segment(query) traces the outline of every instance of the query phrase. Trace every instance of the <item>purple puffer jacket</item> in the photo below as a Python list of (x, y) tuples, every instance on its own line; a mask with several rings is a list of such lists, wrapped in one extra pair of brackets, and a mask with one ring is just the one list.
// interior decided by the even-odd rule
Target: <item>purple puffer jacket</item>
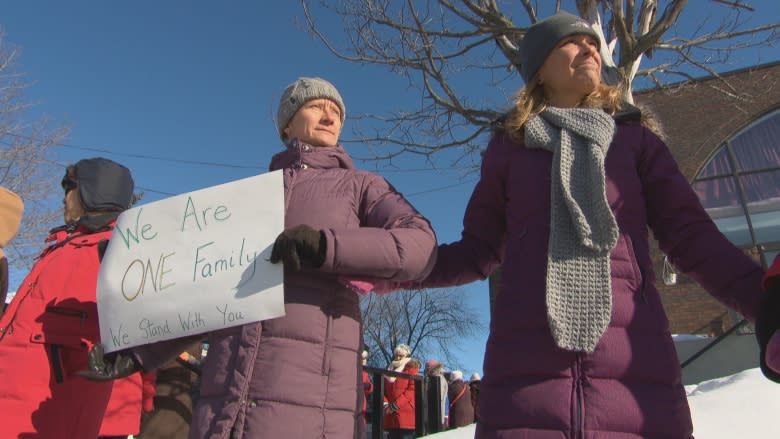
[[(211, 333), (209, 352), (204, 365), (199, 400), (193, 416), (190, 438), (351, 438), (357, 436), (358, 422), (362, 422), (361, 333), (362, 328), (358, 295), (338, 281), (339, 276), (355, 276), (406, 281), (424, 278), (434, 266), (436, 254), (436, 239), (429, 223), (397, 192), (382, 178), (372, 173), (357, 170), (342, 147), (314, 147), (294, 140), (289, 148), (272, 159), (271, 170), (284, 169), (285, 207), (285, 224), (287, 228), (305, 224), (324, 231), (327, 241), (326, 261), (320, 269), (297, 272), (285, 271), (285, 317)], [(145, 367), (153, 367), (188, 340), (179, 340), (164, 347), (160, 344), (134, 350)]]
[(723, 303), (753, 320), (759, 301), (762, 270), (718, 231), (682, 174), (665, 144), (647, 129), (635, 122), (621, 122), (605, 159), (607, 196), (620, 230), (618, 243), (611, 253), (613, 304), (611, 323), (592, 355), (557, 349), (548, 326), (545, 299), (546, 266), (550, 220), (551, 153), (540, 149), (527, 149), (500, 133), (494, 136), (484, 156), (480, 178), (466, 210), (462, 240), (439, 248), (437, 265), (424, 286), (461, 284), (486, 277), (503, 262), (501, 285), (495, 303), (486, 349), (478, 412), (477, 438), (592, 439), (691, 439), (692, 424), (676, 352), (655, 281), (648, 241), (648, 226), (672, 262)]

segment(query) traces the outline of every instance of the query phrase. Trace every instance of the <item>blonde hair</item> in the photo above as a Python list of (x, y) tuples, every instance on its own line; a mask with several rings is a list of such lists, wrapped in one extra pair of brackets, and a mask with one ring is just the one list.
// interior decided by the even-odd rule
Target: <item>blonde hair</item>
[(408, 345), (401, 343), (396, 346), (393, 351), (394, 355), (400, 355), (404, 357), (409, 357), (411, 354), (411, 350)]
[[(543, 87), (539, 86), (538, 75), (537, 73), (527, 85), (519, 90), (515, 96), (514, 106), (507, 115), (502, 127), (514, 142), (523, 143), (524, 134), (523, 127), (530, 117), (543, 111), (547, 105)], [(606, 112), (613, 115), (619, 110), (622, 102), (622, 93), (618, 88), (600, 83), (594, 92), (584, 97), (579, 107), (596, 108), (601, 108)]]

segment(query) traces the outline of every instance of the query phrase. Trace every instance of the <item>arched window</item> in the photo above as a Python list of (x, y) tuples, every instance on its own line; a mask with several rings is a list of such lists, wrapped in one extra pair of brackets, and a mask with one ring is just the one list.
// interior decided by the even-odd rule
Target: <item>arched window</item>
[(780, 109), (776, 109), (758, 119), (737, 133), (723, 144), (703, 167), (695, 178), (693, 186), (706, 210), (722, 232), (736, 245), (743, 248), (755, 246), (761, 249), (764, 260), (769, 265), (780, 250)]

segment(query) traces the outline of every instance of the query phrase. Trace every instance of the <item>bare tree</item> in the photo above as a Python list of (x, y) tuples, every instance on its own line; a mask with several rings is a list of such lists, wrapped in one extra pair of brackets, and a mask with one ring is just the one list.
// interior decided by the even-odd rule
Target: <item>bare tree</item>
[[(357, 118), (356, 140), (376, 147), (376, 159), (388, 160), (400, 154), (411, 153), (427, 156), (444, 149), (457, 149), (465, 155), (481, 150), (484, 143), (480, 138), (503, 112), (507, 102), (497, 103), (481, 97), (498, 88), (509, 95), (518, 87), (518, 44), (529, 25), (561, 9), (561, 1), (515, 0), (343, 0), (338, 2), (302, 0), (307, 27), (336, 57), (355, 63), (383, 66), (406, 79), (410, 88), (419, 89), (422, 100), (390, 116), (366, 115)], [(577, 11), (603, 37), (602, 54), (606, 81), (620, 87), (630, 102), (634, 78), (644, 78), (648, 85), (705, 75), (717, 75), (718, 69), (728, 65), (736, 51), (765, 46), (774, 47), (780, 38), (780, 22), (750, 26), (750, 15), (759, 13), (745, 0), (708, 0), (706, 10), (702, 10), (703, 0), (697, 2), (697, 13), (702, 15), (697, 27), (687, 35), (678, 34), (675, 26), (688, 0), (576, 0)], [(335, 14), (341, 18), (346, 38), (329, 37), (316, 20), (323, 14)], [(485, 84), (481, 91), (469, 93), (476, 84)], [(730, 92), (727, 83), (721, 90)]]
[(405, 290), (382, 296), (370, 295), (363, 298), (361, 304), (363, 319), (364, 342), (369, 349), (369, 364), (383, 367), (391, 361), (394, 347), (399, 343), (407, 344), (411, 349), (414, 357), (422, 359), (435, 354), (440, 355), (447, 365), (458, 365), (457, 359), (452, 349), (457, 350), (463, 338), (470, 336), (483, 327), (476, 312), (467, 306), (465, 300), (465, 290), (455, 289), (424, 289), (422, 290)]
[(59, 180), (63, 168), (52, 160), (51, 147), (62, 141), (67, 132), (67, 128), (60, 126), (49, 128), (50, 124), (46, 117), (29, 115), (33, 104), (25, 99), (23, 95), (28, 86), (18, 68), (19, 50), (5, 41), (4, 34), (0, 33), (0, 185), (8, 188), (21, 196), (25, 207), (22, 224), (18, 235), (12, 240), (7, 252), (10, 263), (18, 268), (29, 267), (33, 258), (42, 247), (44, 235), (62, 213), (52, 201), (51, 196), (53, 189), (59, 188)]

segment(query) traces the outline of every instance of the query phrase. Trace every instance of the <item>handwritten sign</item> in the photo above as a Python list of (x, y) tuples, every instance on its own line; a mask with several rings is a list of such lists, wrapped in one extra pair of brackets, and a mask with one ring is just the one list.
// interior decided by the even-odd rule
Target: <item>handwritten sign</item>
[(282, 265), (268, 262), (273, 242), (284, 226), (283, 178), (280, 170), (146, 204), (126, 211), (120, 215), (101, 265), (98, 279), (97, 300), (102, 344), (107, 352), (259, 321), (284, 315)]

